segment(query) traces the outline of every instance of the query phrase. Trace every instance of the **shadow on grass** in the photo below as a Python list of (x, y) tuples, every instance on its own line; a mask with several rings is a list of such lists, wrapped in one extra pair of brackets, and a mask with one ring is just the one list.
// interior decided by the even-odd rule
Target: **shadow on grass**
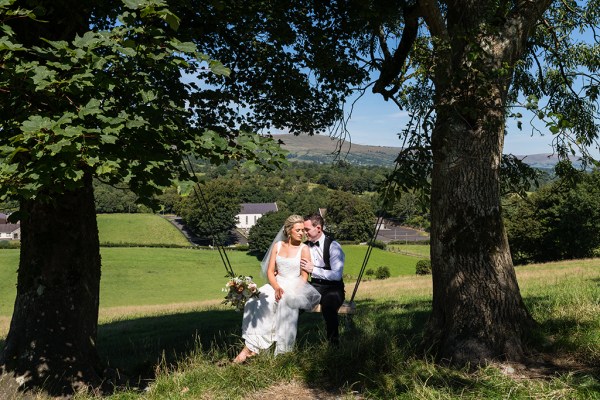
[(98, 333), (98, 349), (103, 362), (109, 367), (119, 370), (133, 380), (140, 379), (151, 379), (154, 375), (156, 367), (162, 363), (173, 364), (183, 355), (201, 346), (204, 350), (214, 345), (225, 348), (230, 347), (239, 341), (242, 314), (234, 311), (209, 310), (200, 312), (190, 312), (123, 320), (100, 325)]
[[(428, 389), (432, 395), (444, 397), (460, 396), (464, 393), (476, 393), (475, 397), (487, 393), (495, 394), (510, 390), (525, 398), (531, 395), (527, 388), (513, 389), (514, 382), (510, 378), (497, 376), (494, 372), (474, 374), (435, 365), (417, 352), (431, 308), (431, 299), (419, 299), (409, 302), (362, 300), (357, 303), (357, 313), (351, 317), (341, 316), (341, 342), (339, 346), (328, 346), (324, 338), (324, 322), (320, 313), (304, 313), (300, 314), (297, 339), (298, 351), (276, 359), (277, 370), (298, 370), (304, 382), (313, 387), (339, 394), (340, 388), (359, 391), (368, 397), (385, 398), (409, 396), (417, 390)], [(215, 350), (231, 359), (241, 347), (241, 313), (227, 310), (208, 310), (119, 321), (99, 326), (98, 345), (101, 358), (112, 367), (119, 369), (129, 376), (131, 385), (144, 385), (146, 380), (152, 380), (158, 365), (172, 363), (202, 347), (203, 352)], [(546, 334), (558, 336), (562, 340), (574, 335), (578, 329), (597, 330), (594, 326), (581, 327), (581, 323), (567, 318), (556, 318), (540, 322), (541, 330)], [(600, 386), (597, 374), (588, 372), (571, 375), (571, 385), (580, 386), (585, 399), (585, 390), (597, 390)], [(561, 345), (558, 349), (577, 354), (586, 342), (574, 341)], [(203, 372), (217, 376), (228, 373), (215, 364), (216, 369)], [(530, 298), (530, 302), (543, 302), (551, 299)], [(280, 376), (275, 373), (266, 380)], [(264, 374), (269, 375), (270, 371), (265, 369)]]
[[(234, 311), (208, 310), (122, 320), (100, 325), (98, 333), (98, 350), (105, 365), (112, 369), (116, 369), (129, 378), (131, 384), (136, 385), (154, 377), (158, 364), (174, 364), (177, 360), (201, 346), (202, 350), (217, 349), (226, 353), (232, 359), (241, 346), (241, 328), (242, 314)], [(430, 302), (420, 302), (405, 304), (390, 301), (385, 303), (366, 300), (358, 304), (358, 313), (351, 317), (341, 316), (340, 323), (343, 343), (362, 340), (366, 329), (378, 332), (376, 342), (388, 342), (392, 337), (403, 343), (412, 342), (412, 337), (420, 334), (430, 307)], [(299, 318), (297, 341), (299, 351), (325, 342), (325, 326), (321, 313), (302, 312)], [(360, 368), (352, 372), (352, 377), (364, 372), (372, 366), (365, 365), (364, 370)], [(347, 380), (352, 378), (346, 376), (340, 376), (333, 380)]]
[[(478, 374), (436, 365), (418, 350), (431, 310), (431, 301), (423, 299), (404, 303), (392, 301), (364, 301), (358, 305), (359, 313), (353, 317), (355, 328), (345, 334), (339, 347), (326, 347), (301, 364), (306, 381), (317, 387), (334, 391), (341, 387), (348, 387), (375, 398), (394, 398), (408, 395), (424, 388), (434, 396), (447, 397), (460, 397), (466, 393), (473, 393), (477, 399), (485, 393), (496, 395), (504, 391), (513, 390), (514, 383), (510, 377), (498, 376), (496, 372), (483, 370)], [(598, 348), (600, 327), (593, 323), (589, 324), (567, 318), (563, 319), (556, 318), (540, 324), (543, 330), (559, 337), (557, 344), (569, 354), (577, 354), (590, 348)], [(593, 392), (600, 388), (599, 369), (592, 366), (600, 364), (595, 356), (587, 355), (586, 364), (590, 367), (580, 371), (575, 366), (551, 369), (546, 378), (556, 377), (560, 374), (570, 376), (572, 386), (584, 399), (587, 392)], [(517, 396), (527, 397), (531, 395), (528, 388), (520, 388), (515, 391)], [(596, 337), (582, 337), (582, 332)]]
[[(538, 325), (533, 340), (538, 342), (533, 344), (537, 350), (545, 352), (562, 353), (566, 352), (576, 354), (580, 360), (595, 365), (600, 365), (600, 350), (592, 351), (592, 349), (600, 349), (600, 319), (596, 318), (582, 318), (575, 311), (566, 315), (554, 316), (555, 312), (548, 316), (538, 316)], [(552, 309), (556, 307), (556, 298), (549, 295), (526, 298), (528, 307), (534, 307), (538, 309)], [(593, 302), (589, 305), (579, 305), (583, 312), (594, 305)], [(564, 308), (569, 309), (573, 307), (567, 304)], [(539, 347), (540, 341), (544, 346)], [(551, 342), (546, 339), (551, 338)]]
[(0, 350), (1, 352), (4, 347), (5, 341), (4, 339), (0, 339)]
[[(404, 361), (414, 356), (431, 309), (431, 301), (427, 300), (402, 303), (395, 301), (379, 301), (365, 300), (357, 304), (357, 314), (351, 317), (351, 326), (344, 328), (339, 346), (323, 346), (320, 352), (316, 351), (303, 365), (305, 380), (315, 386), (330, 389), (352, 385), (361, 392), (367, 387), (385, 385), (391, 376), (396, 375)], [(394, 394), (400, 393), (394, 388)]]

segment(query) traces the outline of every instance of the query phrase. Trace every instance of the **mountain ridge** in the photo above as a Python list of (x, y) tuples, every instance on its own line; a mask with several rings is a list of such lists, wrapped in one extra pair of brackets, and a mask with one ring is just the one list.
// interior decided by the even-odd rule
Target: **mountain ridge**
[[(338, 138), (334, 138), (324, 135), (316, 135), (310, 136), (306, 135), (278, 134), (272, 137), (280, 142), (282, 147), (289, 152), (288, 158), (293, 161), (329, 163), (342, 159), (354, 164), (362, 165), (393, 166), (401, 147), (387, 146), (378, 146), (352, 143), (348, 141), (341, 142)], [(539, 153), (537, 154), (519, 155), (515, 156), (534, 168), (548, 169), (554, 167), (558, 161), (557, 154)]]

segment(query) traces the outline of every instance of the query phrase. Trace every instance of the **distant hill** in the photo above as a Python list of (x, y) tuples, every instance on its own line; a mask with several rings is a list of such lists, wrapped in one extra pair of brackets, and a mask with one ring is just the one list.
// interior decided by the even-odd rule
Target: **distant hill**
[[(288, 158), (293, 161), (299, 161), (323, 163), (330, 163), (336, 159), (336, 151), (340, 145), (340, 142), (325, 135), (318, 135), (312, 136), (304, 135), (296, 136), (289, 134), (273, 135), (273, 137), (280, 140), (284, 143), (282, 147), (290, 152)], [(346, 141), (341, 144), (341, 151), (337, 156), (338, 159), (343, 159), (353, 164), (362, 165), (393, 166), (396, 158), (401, 148), (390, 146), (375, 146), (350, 143)], [(522, 158), (526, 163), (535, 168), (544, 169), (552, 169), (558, 160), (557, 155), (547, 154), (532, 154), (530, 155), (517, 155), (518, 158)]]
[[(558, 156), (555, 154), (532, 154), (524, 156), (520, 155), (516, 156), (520, 158), (527, 164), (534, 168), (543, 169), (552, 169), (557, 164), (558, 160)], [(579, 164), (577, 157), (569, 157), (575, 166), (578, 166)]]
[(296, 136), (289, 134), (283, 134), (279, 135), (273, 135), (274, 139), (278, 139), (285, 143), (281, 146), (290, 152), (288, 158), (293, 161), (299, 161), (323, 163), (330, 163), (337, 159), (342, 159), (357, 165), (366, 165), (393, 166), (400, 149), (399, 147), (373, 146), (356, 144), (346, 141), (341, 144), (341, 151), (336, 155), (336, 151), (340, 145), (340, 142), (325, 135), (318, 135), (310, 136), (306, 135)]

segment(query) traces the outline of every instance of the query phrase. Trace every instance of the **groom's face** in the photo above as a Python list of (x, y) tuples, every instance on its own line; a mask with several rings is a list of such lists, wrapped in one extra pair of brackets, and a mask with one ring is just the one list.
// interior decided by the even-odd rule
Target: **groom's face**
[(308, 220), (304, 221), (304, 230), (308, 239), (308, 240), (313, 241), (318, 240), (321, 235), (322, 231), (322, 227), (319, 225), (313, 225), (312, 221)]

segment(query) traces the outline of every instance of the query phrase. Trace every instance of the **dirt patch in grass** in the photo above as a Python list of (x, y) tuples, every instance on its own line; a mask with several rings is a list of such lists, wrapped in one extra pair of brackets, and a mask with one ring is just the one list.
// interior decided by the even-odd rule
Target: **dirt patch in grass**
[(569, 354), (551, 353), (531, 355), (527, 360), (521, 363), (500, 363), (495, 365), (503, 374), (515, 379), (550, 379), (567, 374), (577, 374), (596, 375), (600, 373), (600, 369), (596, 366), (585, 363)]
[(363, 397), (353, 393), (346, 393), (326, 391), (321, 389), (312, 388), (302, 382), (292, 381), (277, 384), (263, 390), (244, 396), (245, 399), (252, 400), (261, 400), (265, 399), (276, 400), (286, 400), (290, 399), (299, 400), (318, 400), (363, 399)]

